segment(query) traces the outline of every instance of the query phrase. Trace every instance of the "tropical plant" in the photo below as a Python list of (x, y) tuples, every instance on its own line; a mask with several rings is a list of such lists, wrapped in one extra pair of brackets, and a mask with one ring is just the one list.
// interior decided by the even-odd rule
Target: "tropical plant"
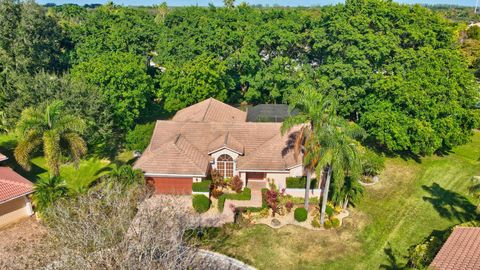
[(58, 176), (59, 172), (60, 160), (63, 153), (68, 153), (77, 165), (80, 159), (87, 151), (86, 143), (81, 136), (85, 129), (85, 124), (83, 120), (76, 116), (65, 113), (63, 101), (54, 101), (47, 106), (44, 111), (38, 108), (29, 108), (24, 110), (16, 127), (20, 140), (14, 151), (14, 155), (19, 164), (26, 170), (30, 170), (31, 166), (30, 161), (32, 154), (42, 145), (48, 168), (51, 176)]
[(110, 171), (106, 174), (105, 179), (106, 177), (107, 182), (113, 182), (120, 183), (122, 186), (127, 187), (136, 184), (142, 184), (146, 181), (143, 172), (139, 169), (135, 169), (131, 167), (133, 166), (127, 165), (122, 165), (112, 164)]
[(315, 141), (316, 137), (313, 135), (317, 129), (322, 129), (325, 124), (329, 122), (334, 110), (334, 101), (331, 97), (323, 95), (308, 85), (304, 85), (299, 91), (290, 98), (290, 102), (291, 110), (297, 110), (298, 114), (286, 118), (282, 125), (281, 130), (283, 134), (291, 130), (295, 130), (294, 135), (294, 139), (292, 144), (295, 160), (301, 155), (303, 156), (302, 164), (306, 170), (307, 178), (305, 190), (305, 195), (304, 208), (308, 209), (309, 201), (309, 189), (311, 181), (311, 176), (317, 165), (319, 158), (317, 154), (319, 144)]
[(364, 131), (353, 123), (348, 122), (342, 118), (338, 117), (332, 117), (330, 122), (322, 127), (322, 129), (318, 129), (314, 135), (319, 146), (314, 149), (316, 149), (315, 156), (318, 158), (316, 170), (317, 175), (321, 175), (322, 171), (326, 171), (326, 177), (324, 190), (322, 195), (323, 199), (321, 210), (320, 222), (323, 226), (325, 219), (325, 212), (332, 175), (333, 177), (332, 199), (336, 202), (343, 199), (342, 188), (344, 188), (346, 175), (358, 181), (361, 171), (361, 164), (356, 142), (354, 138), (362, 138), (365, 136)]
[(33, 204), (37, 211), (41, 213), (51, 206), (59, 199), (66, 196), (68, 192), (68, 190), (63, 179), (59, 176), (53, 176), (51, 177), (40, 178), (35, 184), (34, 187), (34, 192), (32, 196), (32, 200)]

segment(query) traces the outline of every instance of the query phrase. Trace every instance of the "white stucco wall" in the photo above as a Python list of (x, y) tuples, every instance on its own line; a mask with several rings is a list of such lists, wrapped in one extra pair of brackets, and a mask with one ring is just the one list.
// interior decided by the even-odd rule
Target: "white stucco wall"
[(4, 203), (0, 204), (0, 227), (7, 225), (11, 223), (19, 220), (19, 219), (27, 217), (33, 214), (29, 200), (24, 196), (20, 197)]
[(220, 150), (211, 154), (211, 155), (213, 162), (211, 168), (213, 169), (217, 169), (217, 161), (218, 157), (222, 155), (222, 154), (226, 154), (232, 157), (234, 162), (233, 163), (233, 175), (237, 175), (238, 174), (236, 165), (239, 154), (236, 153), (228, 149), (223, 149), (221, 150)]

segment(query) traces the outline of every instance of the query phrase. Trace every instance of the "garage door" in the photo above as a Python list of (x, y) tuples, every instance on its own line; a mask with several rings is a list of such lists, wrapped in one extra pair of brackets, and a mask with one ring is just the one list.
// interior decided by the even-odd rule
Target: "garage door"
[(154, 178), (147, 179), (154, 185), (156, 194), (171, 194), (184, 195), (188, 195), (192, 193), (192, 178), (175, 178), (158, 177)]

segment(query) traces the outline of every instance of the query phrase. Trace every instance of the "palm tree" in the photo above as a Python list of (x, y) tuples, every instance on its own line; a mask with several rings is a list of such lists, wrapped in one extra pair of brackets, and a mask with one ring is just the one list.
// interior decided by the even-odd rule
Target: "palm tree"
[(301, 91), (291, 96), (290, 101), (291, 110), (297, 111), (298, 113), (287, 118), (283, 123), (281, 129), (282, 134), (286, 133), (294, 128), (299, 128), (295, 136), (295, 140), (293, 144), (294, 156), (296, 160), (303, 153), (303, 166), (306, 171), (307, 181), (305, 189), (305, 198), (304, 207), (308, 210), (309, 200), (309, 192), (312, 172), (317, 168), (318, 156), (316, 153), (319, 146), (313, 135), (317, 129), (322, 129), (322, 126), (329, 122), (334, 110), (334, 100), (329, 96), (324, 95), (309, 86), (298, 89)]
[(134, 169), (129, 165), (121, 165), (113, 164), (110, 170), (105, 177), (108, 183), (116, 182), (121, 184), (125, 187), (131, 186), (133, 184), (139, 184), (144, 183), (145, 179), (142, 171), (138, 169)]
[(323, 194), (320, 222), (323, 226), (325, 219), (325, 212), (332, 175), (334, 180), (333, 187), (334, 197), (339, 197), (342, 193), (342, 188), (345, 192), (345, 179), (347, 175), (354, 180), (358, 179), (361, 171), (361, 163), (355, 139), (364, 136), (364, 131), (354, 124), (348, 122), (342, 118), (338, 117), (332, 117), (330, 122), (326, 124), (314, 134), (319, 145), (318, 150), (315, 154), (319, 157), (316, 169), (317, 175), (321, 175), (322, 171), (327, 171), (326, 178)]
[(33, 204), (39, 212), (43, 212), (49, 207), (57, 200), (67, 195), (68, 190), (62, 178), (57, 176), (42, 178), (37, 181), (34, 186), (34, 193), (32, 199)]
[(30, 161), (32, 154), (42, 145), (47, 164), (51, 176), (59, 176), (60, 159), (62, 155), (62, 151), (68, 152), (71, 156), (77, 165), (81, 156), (85, 154), (87, 150), (85, 141), (80, 136), (84, 131), (86, 126), (83, 120), (76, 116), (65, 113), (63, 101), (54, 101), (43, 110), (32, 108), (28, 108), (23, 111), (16, 127), (20, 137), (20, 141), (14, 151), (14, 155), (19, 164), (26, 170), (30, 170), (31, 166)]

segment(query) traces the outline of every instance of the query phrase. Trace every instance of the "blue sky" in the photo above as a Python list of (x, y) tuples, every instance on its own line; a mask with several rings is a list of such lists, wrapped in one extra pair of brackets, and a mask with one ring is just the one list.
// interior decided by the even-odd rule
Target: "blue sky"
[[(297, 6), (326, 5), (344, 2), (341, 0), (243, 0), (238, 0), (235, 2), (247, 2), (251, 4), (273, 5), (276, 4), (286, 6)], [(414, 3), (427, 4), (445, 4), (469, 6), (474, 6), (476, 0), (397, 0), (396, 2), (406, 3), (410, 4)], [(222, 0), (166, 0), (167, 4), (171, 6), (185, 6), (196, 5), (205, 6), (212, 3), (217, 6), (221, 6), (223, 2)], [(41, 4), (50, 3), (60, 4), (69, 3), (75, 3), (81, 5), (95, 3), (104, 3), (109, 1), (107, 0), (37, 0), (37, 2)], [(114, 3), (126, 5), (148, 5), (159, 4), (165, 0), (113, 0)]]

